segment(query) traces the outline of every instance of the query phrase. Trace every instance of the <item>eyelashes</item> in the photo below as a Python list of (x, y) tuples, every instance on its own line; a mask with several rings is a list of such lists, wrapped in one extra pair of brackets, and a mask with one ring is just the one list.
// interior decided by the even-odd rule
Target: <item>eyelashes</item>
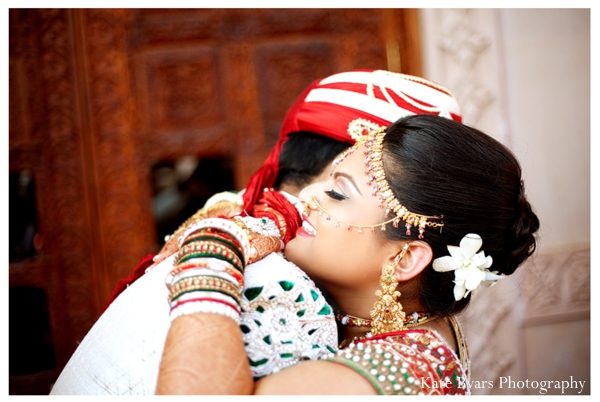
[(326, 195), (333, 199), (340, 201), (345, 200), (347, 197), (333, 190), (327, 190), (329, 191), (324, 191)]

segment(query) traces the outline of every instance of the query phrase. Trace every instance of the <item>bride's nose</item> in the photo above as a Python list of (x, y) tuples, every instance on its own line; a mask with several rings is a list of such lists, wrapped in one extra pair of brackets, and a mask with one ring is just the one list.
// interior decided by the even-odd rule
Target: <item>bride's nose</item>
[[(324, 193), (321, 187), (323, 186), (322, 181), (318, 183), (314, 183), (307, 186), (301, 190), (298, 197), (301, 203), (309, 206), (314, 204), (313, 197), (319, 201), (319, 195)], [(310, 207), (313, 208), (314, 206)]]

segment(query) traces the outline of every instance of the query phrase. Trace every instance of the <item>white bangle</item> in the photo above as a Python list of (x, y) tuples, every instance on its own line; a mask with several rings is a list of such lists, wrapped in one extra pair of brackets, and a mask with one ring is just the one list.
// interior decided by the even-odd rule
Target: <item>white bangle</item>
[(218, 302), (202, 301), (197, 302), (191, 302), (178, 306), (171, 311), (169, 316), (170, 322), (173, 322), (175, 319), (184, 315), (188, 315), (198, 313), (212, 313), (226, 316), (234, 320), (239, 326), (240, 320), (240, 313), (227, 305)]

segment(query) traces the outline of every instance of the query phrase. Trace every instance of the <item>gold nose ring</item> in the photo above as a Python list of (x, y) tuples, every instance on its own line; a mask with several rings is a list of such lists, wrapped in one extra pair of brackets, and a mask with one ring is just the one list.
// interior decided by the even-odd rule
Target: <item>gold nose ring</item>
[(308, 216), (310, 212), (310, 205), (307, 203), (303, 203), (302, 201), (303, 209), (303, 215), (304, 215)]

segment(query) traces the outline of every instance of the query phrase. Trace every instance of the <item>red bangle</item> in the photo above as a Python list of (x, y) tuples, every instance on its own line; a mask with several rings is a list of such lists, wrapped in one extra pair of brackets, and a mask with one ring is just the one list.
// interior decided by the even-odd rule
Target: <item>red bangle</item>
[(182, 305), (192, 302), (200, 302), (207, 301), (219, 303), (226, 305), (232, 308), (238, 312), (239, 314), (240, 310), (240, 307), (226, 301), (218, 299), (206, 297), (199, 297), (201, 298), (197, 298), (176, 302), (176, 304), (175, 305), (171, 307), (170, 312), (171, 312), (176, 308)]

